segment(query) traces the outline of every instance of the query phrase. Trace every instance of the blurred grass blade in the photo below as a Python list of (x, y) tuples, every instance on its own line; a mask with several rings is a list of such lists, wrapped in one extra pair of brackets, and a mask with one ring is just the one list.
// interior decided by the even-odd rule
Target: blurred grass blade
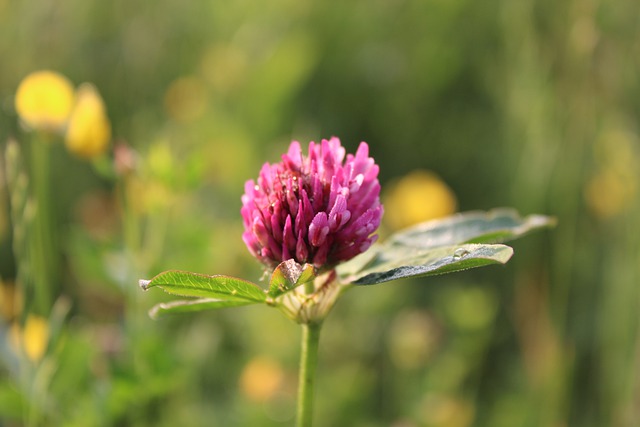
[(278, 265), (271, 276), (269, 292), (268, 294), (270, 298), (275, 298), (297, 287), (305, 284), (313, 280), (316, 276), (316, 271), (312, 264), (299, 264), (292, 259), (290, 259)]
[(474, 211), (457, 214), (443, 219), (434, 220), (419, 224), (392, 235), (384, 244), (391, 245), (401, 245), (424, 249), (468, 243), (501, 243), (515, 239), (541, 228), (554, 226), (556, 222), (554, 218), (541, 215), (530, 215), (522, 218), (516, 210), (509, 208), (498, 208), (487, 212), (479, 211)]
[(266, 293), (254, 283), (233, 277), (221, 275), (217, 275), (211, 276), (183, 271), (171, 270), (159, 274), (150, 280), (140, 280), (140, 285), (144, 291), (156, 286), (173, 295), (197, 297), (218, 299), (228, 301), (244, 301), (248, 303), (257, 303), (264, 302), (266, 298)]
[(149, 316), (154, 319), (167, 314), (172, 314), (185, 313), (224, 308), (241, 306), (253, 304), (255, 302), (249, 301), (244, 301), (238, 300), (234, 301), (209, 298), (200, 298), (202, 299), (190, 300), (179, 300), (158, 304), (151, 308), (149, 312)]
[(505, 264), (511, 257), (514, 251), (511, 247), (503, 245), (467, 244), (425, 250), (408, 247), (396, 247), (384, 252), (379, 252), (375, 258), (361, 271), (354, 275), (345, 277), (345, 281), (358, 285), (371, 285), (408, 277), (422, 277), (454, 272), (494, 264)]

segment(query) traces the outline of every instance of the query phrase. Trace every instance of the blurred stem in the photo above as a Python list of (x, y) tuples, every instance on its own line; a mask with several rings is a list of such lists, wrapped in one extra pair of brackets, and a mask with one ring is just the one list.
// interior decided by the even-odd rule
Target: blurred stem
[(23, 159), (20, 147), (15, 140), (9, 140), (6, 147), (5, 156), (6, 163), (5, 165), (7, 185), (9, 192), (9, 198), (11, 221), (13, 228), (13, 239), (12, 246), (16, 262), (16, 287), (22, 288), (22, 292), (15, 292), (16, 308), (18, 299), (24, 294), (28, 284), (32, 283), (30, 276), (29, 254), (28, 253), (29, 248), (26, 236), (26, 230), (29, 225), (30, 212), (28, 200), (28, 189), (29, 183), (27, 175), (24, 171)]
[(312, 423), (314, 387), (318, 355), (319, 340), (321, 327), (321, 323), (302, 324), (303, 331), (302, 336), (301, 356), (299, 375), (296, 427), (310, 427)]
[(50, 154), (52, 141), (50, 135), (39, 133), (33, 135), (30, 153), (31, 159), (30, 169), (36, 208), (31, 229), (30, 238), (33, 278), (33, 302), (32, 311), (41, 315), (48, 315), (51, 304), (52, 287), (55, 282), (57, 270), (57, 257), (58, 251), (55, 245), (55, 238), (53, 226), (53, 212), (51, 208), (51, 173)]
[[(141, 240), (140, 221), (134, 207), (132, 206), (130, 190), (131, 182), (131, 177), (125, 176), (118, 187), (119, 189), (119, 195), (122, 208), (124, 241), (125, 247), (133, 256), (139, 256), (141, 245)], [(139, 264), (136, 259), (135, 265)], [(132, 274), (137, 274), (137, 271)]]

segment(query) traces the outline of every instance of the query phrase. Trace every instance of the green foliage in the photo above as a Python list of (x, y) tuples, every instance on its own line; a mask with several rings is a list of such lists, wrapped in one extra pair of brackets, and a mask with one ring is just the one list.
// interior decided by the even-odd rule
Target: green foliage
[(455, 272), (493, 264), (505, 264), (513, 254), (513, 249), (504, 245), (476, 245), (470, 244), (450, 247), (446, 247), (429, 250), (418, 250), (414, 248), (395, 248), (390, 252), (381, 251), (376, 254), (375, 258), (366, 265), (364, 269), (360, 270), (352, 276), (347, 277), (350, 283), (361, 285), (370, 285), (408, 277), (423, 277)]
[(426, 249), (466, 243), (500, 243), (509, 241), (525, 235), (532, 231), (555, 224), (555, 219), (540, 215), (531, 215), (523, 218), (513, 209), (501, 208), (484, 212), (476, 211), (460, 213), (453, 216), (420, 224), (394, 234), (388, 239), (388, 245), (403, 247), (413, 247), (417, 249)]
[[(338, 266), (338, 285), (370, 285), (405, 278), (414, 278), (445, 274), (493, 264), (505, 264), (514, 253), (511, 247), (498, 244), (464, 244), (468, 241), (501, 241), (514, 239), (537, 229), (553, 225), (555, 220), (538, 214), (522, 219), (515, 210), (502, 209), (484, 213), (479, 212), (461, 213), (453, 217), (423, 223), (390, 236), (387, 242), (375, 245), (351, 261)], [(156, 305), (150, 312), (151, 317), (156, 317), (160, 314), (181, 313), (240, 306), (262, 302), (281, 308), (292, 301), (281, 298), (287, 293), (305, 284), (305, 295), (317, 294), (312, 303), (323, 305), (323, 299), (328, 299), (324, 304), (330, 308), (339, 294), (323, 295), (315, 281), (318, 277), (318, 273), (312, 264), (300, 265), (292, 259), (283, 262), (275, 268), (271, 276), (268, 291), (262, 291), (256, 284), (237, 278), (220, 275), (211, 276), (174, 270), (162, 273), (149, 280), (139, 280), (140, 285), (144, 291), (156, 286), (171, 294), (180, 296), (201, 297), (197, 300), (175, 301)], [(307, 303), (303, 295), (290, 309), (295, 313)], [(324, 319), (325, 314), (320, 315), (320, 320)]]
[(181, 296), (212, 298), (228, 301), (237, 301), (251, 303), (265, 302), (266, 297), (265, 293), (254, 283), (244, 280), (232, 277), (222, 275), (208, 276), (200, 274), (173, 270), (159, 274), (150, 280), (140, 280), (140, 285), (143, 290), (147, 290), (153, 287), (158, 287), (171, 294)]
[(266, 294), (254, 283), (236, 278), (222, 275), (208, 276), (200, 274), (173, 270), (162, 273), (149, 280), (139, 280), (142, 289), (147, 290), (154, 287), (158, 287), (173, 295), (193, 297), (201, 297), (195, 300), (182, 300), (159, 304), (150, 309), (150, 316), (154, 318), (161, 314), (193, 312), (206, 310), (248, 305), (266, 301)]
[[(135, 281), (172, 268), (258, 279), (262, 272), (242, 245), (239, 194), (264, 161), (275, 161), (292, 138), (304, 141), (337, 135), (350, 151), (364, 139), (379, 164), (383, 196), (392, 181), (417, 168), (435, 171), (455, 193), (460, 211), (513, 205), (522, 213), (543, 212), (557, 217), (559, 226), (551, 233), (538, 233), (514, 243), (515, 255), (504, 268), (477, 269), (431, 278), (404, 279), (384, 286), (353, 286), (332, 310), (321, 337), (316, 426), (547, 427), (632, 427), (640, 423), (638, 378), (640, 367), (640, 272), (638, 264), (640, 189), (638, 27), (640, 11), (635, 0), (541, 2), (536, 0), (311, 2), (289, 0), (218, 2), (0, 1), (0, 153), (10, 137), (21, 150), (25, 168), (3, 158), (0, 189), (0, 425), (273, 426), (292, 425), (298, 328), (275, 310), (222, 310), (150, 321), (146, 311), (166, 300), (162, 292), (142, 293)], [(77, 85), (87, 80), (101, 90), (116, 140), (132, 151), (120, 174), (114, 172), (112, 152), (97, 167), (69, 156), (59, 141), (50, 146), (52, 210), (56, 217), (58, 276), (50, 292), (52, 301), (64, 295), (72, 307), (59, 339), (39, 362), (27, 359), (17, 338), (26, 318), (16, 291), (29, 246), (19, 244), (35, 206), (26, 195), (34, 179), (19, 172), (30, 170), (29, 137), (17, 119), (12, 99), (23, 76), (41, 68), (57, 69)], [(31, 373), (55, 371), (51, 382), (32, 381)], [(464, 244), (495, 244), (494, 237)], [(382, 236), (396, 232), (385, 222)]]
[(178, 300), (165, 303), (161, 303), (156, 305), (149, 311), (149, 315), (154, 319), (164, 314), (170, 314), (194, 312), (208, 310), (230, 307), (234, 307), (248, 305), (256, 303), (255, 301), (245, 300), (222, 300), (210, 298), (202, 298), (194, 300)]
[(476, 244), (464, 244), (468, 242), (502, 242), (515, 239), (537, 229), (552, 225), (556, 222), (548, 217), (536, 214), (522, 219), (517, 212), (511, 209), (497, 209), (487, 212), (473, 212), (461, 213), (445, 219), (435, 220), (420, 224), (392, 235), (382, 244), (374, 245), (370, 250), (340, 267), (339, 271), (344, 281), (360, 285), (369, 285), (409, 277), (422, 277), (454, 272), (492, 264), (504, 264), (511, 258), (513, 251), (510, 247), (502, 245)]

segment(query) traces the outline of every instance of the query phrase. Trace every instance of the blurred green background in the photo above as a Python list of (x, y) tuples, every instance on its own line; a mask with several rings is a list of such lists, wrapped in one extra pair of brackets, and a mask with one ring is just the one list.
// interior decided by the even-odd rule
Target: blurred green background
[[(46, 353), (34, 360), (26, 357), (13, 337), (26, 315), (14, 301), (17, 258), (13, 255), (8, 180), (0, 178), (0, 269), (3, 315), (0, 319), (0, 426), (279, 426), (293, 423), (300, 328), (272, 309), (251, 307), (150, 321), (146, 311), (166, 295), (138, 290), (137, 280), (173, 268), (258, 279), (262, 273), (241, 242), (240, 198), (245, 180), (256, 177), (262, 161), (277, 161), (293, 138), (305, 142), (336, 135), (352, 153), (361, 139), (367, 141), (379, 165), (384, 197), (403, 176), (416, 169), (432, 170), (455, 194), (459, 211), (511, 205), (524, 214), (543, 213), (558, 217), (559, 227), (514, 242), (515, 255), (510, 264), (433, 279), (403, 281), (353, 290), (338, 303), (322, 332), (315, 419), (317, 426), (476, 427), (640, 426), (640, 229), (639, 225), (640, 10), (635, 0), (540, 0), (375, 0), (350, 2), (270, 1), (0, 1), (0, 149), (12, 138), (25, 147), (31, 136), (20, 127), (13, 104), (16, 87), (28, 72), (55, 69), (75, 83), (92, 82), (102, 94), (113, 128), (114, 142), (135, 160), (131, 172), (114, 180), (99, 171), (114, 155), (93, 163), (72, 157), (60, 143), (51, 148), (53, 210), (59, 271), (52, 284), (56, 301), (42, 329), (23, 327), (23, 341), (45, 336)], [(413, 199), (427, 209), (441, 198)]]

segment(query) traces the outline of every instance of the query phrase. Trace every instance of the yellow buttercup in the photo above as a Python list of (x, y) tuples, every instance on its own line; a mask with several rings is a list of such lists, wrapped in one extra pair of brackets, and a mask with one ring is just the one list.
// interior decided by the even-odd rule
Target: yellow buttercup
[(70, 81), (59, 73), (47, 70), (32, 72), (22, 80), (17, 90), (15, 98), (15, 107), (18, 114), (24, 124), (31, 129), (48, 132), (58, 131), (64, 128), (74, 104), (74, 88)]
[(96, 88), (92, 84), (84, 83), (78, 88), (76, 96), (76, 102), (69, 119), (67, 130), (65, 137), (65, 143), (68, 150), (74, 154), (84, 158), (94, 158), (104, 153), (108, 147), (111, 139), (111, 125), (106, 113), (105, 105), (101, 97)]

